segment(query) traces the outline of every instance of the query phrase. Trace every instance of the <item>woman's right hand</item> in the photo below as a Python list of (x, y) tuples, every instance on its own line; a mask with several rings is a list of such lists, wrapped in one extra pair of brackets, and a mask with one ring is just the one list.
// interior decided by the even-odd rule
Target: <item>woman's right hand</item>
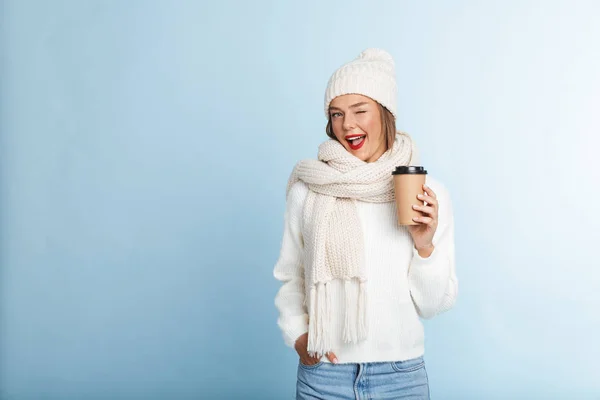
[[(306, 332), (297, 339), (295, 343), (295, 348), (300, 358), (300, 362), (306, 366), (310, 366), (316, 364), (320, 361), (320, 357), (311, 357), (308, 353), (307, 349), (308, 345), (308, 332)], [(330, 362), (335, 363), (339, 362), (335, 354), (329, 351), (326, 355)]]

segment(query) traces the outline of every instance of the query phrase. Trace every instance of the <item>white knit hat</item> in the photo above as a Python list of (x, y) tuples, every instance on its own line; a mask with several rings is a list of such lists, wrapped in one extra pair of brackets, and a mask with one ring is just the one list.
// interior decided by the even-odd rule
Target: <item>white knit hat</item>
[(397, 118), (397, 86), (395, 76), (395, 65), (392, 56), (384, 50), (375, 48), (370, 48), (365, 50), (356, 58), (352, 61), (342, 66), (337, 70), (333, 74), (329, 80), (325, 94), (325, 114), (329, 118), (329, 106), (332, 100), (336, 97), (347, 94), (358, 94), (366, 96), (376, 101), (385, 107)]

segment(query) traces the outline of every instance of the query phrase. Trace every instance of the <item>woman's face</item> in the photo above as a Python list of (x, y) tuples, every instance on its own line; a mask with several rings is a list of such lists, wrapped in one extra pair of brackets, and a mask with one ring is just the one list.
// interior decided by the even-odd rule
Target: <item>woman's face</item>
[(334, 98), (329, 107), (329, 112), (333, 132), (338, 141), (352, 154), (356, 157), (366, 162), (372, 162), (377, 160), (387, 149), (381, 122), (380, 109), (378, 103), (368, 97), (356, 94), (348, 94)]

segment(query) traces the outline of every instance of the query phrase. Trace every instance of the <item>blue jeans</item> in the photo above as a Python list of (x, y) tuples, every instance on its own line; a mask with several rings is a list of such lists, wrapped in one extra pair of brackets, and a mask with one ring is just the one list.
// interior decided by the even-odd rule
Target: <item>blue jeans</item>
[(430, 400), (428, 378), (423, 357), (410, 360), (395, 362), (386, 362), (335, 364), (320, 362), (309, 367), (299, 362), (298, 369), (296, 395), (297, 400), (319, 399), (334, 400), (408, 399), (415, 400)]

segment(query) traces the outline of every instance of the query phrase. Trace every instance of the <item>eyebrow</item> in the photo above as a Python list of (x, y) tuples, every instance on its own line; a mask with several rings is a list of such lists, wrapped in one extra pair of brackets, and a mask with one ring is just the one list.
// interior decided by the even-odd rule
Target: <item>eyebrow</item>
[[(369, 104), (366, 102), (359, 102), (349, 107), (349, 108), (353, 108)], [(340, 111), (342, 110), (336, 107), (331, 107), (328, 109), (333, 110), (340, 110)]]

